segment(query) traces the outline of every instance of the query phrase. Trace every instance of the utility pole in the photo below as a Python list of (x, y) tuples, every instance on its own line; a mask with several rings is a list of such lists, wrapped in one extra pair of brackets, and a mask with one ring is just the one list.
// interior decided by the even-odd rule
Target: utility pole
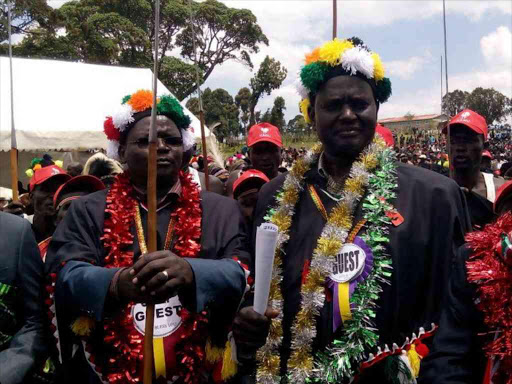
[(440, 69), (441, 69), (440, 73), (441, 79), (440, 77), (441, 83), (440, 81), (441, 87), (440, 86), (441, 91), (441, 115), (442, 113), (443, 89), (443, 57), (441, 54)]
[(333, 0), (333, 38), (334, 40), (337, 36), (337, 0)]
[(447, 43), (446, 24), (446, 17), (445, 4), (445, 0), (443, 0), (443, 14), (444, 34), (444, 40), (445, 60), (445, 71), (446, 83), (445, 81), (446, 87), (446, 94), (450, 93), (449, 92), (448, 81), (448, 76), (447, 57)]

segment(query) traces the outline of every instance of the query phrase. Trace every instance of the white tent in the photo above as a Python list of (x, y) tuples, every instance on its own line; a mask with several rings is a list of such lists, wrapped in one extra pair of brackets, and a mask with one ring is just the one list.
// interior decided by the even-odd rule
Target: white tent
[[(22, 151), (80, 151), (106, 148), (107, 141), (103, 131), (104, 118), (118, 107), (123, 97), (139, 89), (150, 89), (152, 82), (152, 70), (145, 68), (131, 68), (50, 60), (13, 58), (14, 99), (14, 112), (18, 149)], [(11, 124), (9, 62), (8, 57), (0, 57), (0, 151), (6, 151), (10, 149)], [(200, 137), (200, 121), (182, 104), (192, 121), (192, 127), (196, 137)], [(158, 95), (171, 93), (159, 80), (158, 85)], [(211, 134), (205, 126), (206, 136)]]

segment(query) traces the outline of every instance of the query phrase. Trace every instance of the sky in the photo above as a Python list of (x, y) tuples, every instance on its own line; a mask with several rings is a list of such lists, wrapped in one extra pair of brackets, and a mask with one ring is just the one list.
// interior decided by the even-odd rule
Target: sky
[[(443, 4), (441, 0), (376, 1), (338, 0), (337, 4), (338, 20), (337, 24), (338, 38), (360, 37), (374, 51), (382, 57), (387, 75), (391, 79), (393, 92), (389, 101), (380, 107), (379, 118), (398, 117), (410, 113), (417, 115), (440, 113), (441, 95), (441, 54), (444, 58), (443, 31)], [(286, 101), (285, 119), (289, 120), (299, 113), (298, 104), (300, 99), (293, 85), (306, 53), (332, 38), (332, 0), (219, 0), (230, 7), (250, 9), (257, 18), (257, 22), (269, 40), (269, 46), (262, 45), (259, 53), (251, 57), (255, 68), (253, 72), (247, 67), (235, 61), (229, 61), (216, 68), (203, 87), (224, 88), (234, 97), (239, 89), (248, 85), (262, 60), (268, 55), (280, 61), (288, 70), (288, 75), (281, 87), (261, 99), (256, 109), (264, 111), (272, 106), (274, 98), (281, 95)], [(512, 0), (475, 1), (446, 0), (448, 63), (448, 80), (449, 92), (458, 89), (470, 92), (476, 87), (493, 88), (512, 98)], [(47, 0), (51, 6), (60, 6), (66, 0)], [(443, 61), (443, 93), (446, 88)]]

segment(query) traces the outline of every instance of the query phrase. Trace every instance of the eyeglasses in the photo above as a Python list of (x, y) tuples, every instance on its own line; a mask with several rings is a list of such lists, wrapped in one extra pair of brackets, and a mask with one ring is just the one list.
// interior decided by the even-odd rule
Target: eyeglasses
[[(171, 147), (176, 147), (181, 146), (183, 145), (183, 141), (181, 137), (167, 137), (163, 138), (157, 138), (160, 140), (164, 143), (166, 147), (170, 148)], [(140, 138), (140, 139), (133, 141), (129, 142), (129, 144), (135, 144), (140, 148), (147, 148), (149, 145), (149, 139), (147, 138)]]

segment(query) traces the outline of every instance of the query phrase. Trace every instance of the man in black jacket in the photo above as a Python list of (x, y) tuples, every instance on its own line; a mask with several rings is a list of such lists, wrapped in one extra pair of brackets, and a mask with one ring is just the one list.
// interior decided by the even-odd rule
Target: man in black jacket
[[(282, 318), (274, 319), (267, 339), (270, 320), (248, 307), (241, 310), (236, 320), (235, 339), (248, 349), (265, 343), (257, 355), (259, 362), (257, 376), (260, 382), (273, 382), (286, 375), (293, 384), (303, 383), (312, 376), (320, 382), (349, 383), (358, 375), (361, 383), (413, 383), (419, 372), (416, 362), (426, 350), (415, 337), (424, 338), (438, 322), (451, 264), (457, 247), (463, 244), (465, 231), (469, 229), (469, 221), (460, 190), (452, 180), (423, 169), (395, 162), (390, 149), (374, 138), (379, 107), (390, 95), (390, 83), (380, 71), (369, 73), (368, 68), (380, 68), (376, 56), (357, 38), (330, 41), (306, 56), (306, 64), (301, 73), (301, 83), (306, 90), (301, 110), (316, 130), (322, 147), (312, 152), (308, 160), (300, 160), (287, 175), (280, 175), (262, 187), (255, 212), (254, 229), (268, 220), (277, 225), (282, 239), (280, 256), (282, 273), (274, 278), (270, 289), (277, 293), (268, 304), (282, 310)], [(384, 272), (369, 300), (364, 301), (371, 289), (367, 280), (379, 273), (374, 263), (380, 251), (389, 256), (390, 272)], [(369, 176), (366, 170), (371, 167), (371, 158), (381, 159)], [(370, 180), (363, 187), (361, 180)]]
[(26, 220), (11, 214), (0, 212), (0, 248), (2, 252), (0, 259), (0, 384), (19, 384), (28, 381), (28, 377), (34, 369), (38, 368), (46, 356), (47, 344), (44, 334), (43, 317), (45, 313), (43, 306), (43, 272), (44, 268), (30, 223)]
[[(125, 99), (119, 113), (106, 120), (105, 129), (108, 138), (117, 143), (109, 152), (126, 164), (127, 172), (118, 176), (110, 189), (91, 194), (73, 202), (50, 242), (45, 268), (52, 278), (63, 360), (71, 381), (90, 383), (111, 382), (131, 384), (142, 380), (142, 345), (145, 329), (147, 303), (155, 303), (154, 354), (155, 379), (192, 376), (198, 380), (212, 376), (217, 364), (235, 364), (222, 352), (232, 344), (227, 339), (228, 331), (246, 287), (246, 273), (238, 260), (247, 260), (242, 216), (233, 200), (208, 192), (200, 192), (190, 176), (180, 171), (184, 147), (188, 150), (193, 139), (186, 129), (190, 122), (177, 101), (168, 95), (160, 97), (156, 122), (157, 138), (157, 252), (148, 252), (146, 237), (148, 232), (147, 185), (149, 133), (152, 94), (148, 91), (139, 91)], [(79, 346), (76, 355), (73, 345)]]

